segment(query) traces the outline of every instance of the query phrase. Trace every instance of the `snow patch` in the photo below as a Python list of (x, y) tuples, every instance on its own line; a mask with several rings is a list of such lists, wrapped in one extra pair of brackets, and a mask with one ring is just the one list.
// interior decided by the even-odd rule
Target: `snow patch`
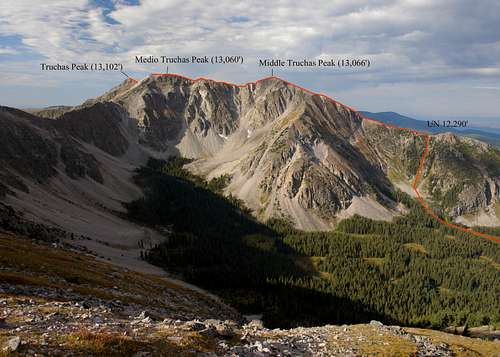
[(316, 142), (314, 146), (313, 147), (313, 151), (315, 156), (320, 162), (324, 162), (326, 159), (328, 155), (328, 147), (325, 143), (321, 142), (317, 143)]

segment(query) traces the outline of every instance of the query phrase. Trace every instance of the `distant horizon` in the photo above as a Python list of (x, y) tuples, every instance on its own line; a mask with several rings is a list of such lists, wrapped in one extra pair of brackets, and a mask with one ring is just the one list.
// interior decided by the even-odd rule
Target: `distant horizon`
[[(292, 60), (298, 63), (323, 60), (367, 60), (371, 65), (364, 67), (337, 67), (301, 65), (274, 67), (274, 74), (299, 85), (328, 95), (344, 103), (378, 112), (389, 110), (419, 118), (439, 117), (499, 118), (500, 112), (497, 103), (500, 96), (500, 1), (486, 0), (480, 5), (467, 1), (437, 2), (401, 0), (354, 0), (314, 1), (306, 6), (294, 1), (271, 4), (265, 0), (242, 3), (222, 0), (209, 4), (199, 1), (184, 2), (167, 0), (98, 0), (52, 1), (42, 6), (35, 0), (0, 2), (0, 78), (1, 104), (13, 107), (33, 108), (57, 105), (77, 105), (106, 91), (125, 78), (119, 71), (88, 71), (42, 70), (41, 64), (64, 65), (75, 63), (117, 63), (125, 73), (139, 78), (146, 73), (167, 71), (165, 63), (136, 63), (136, 56), (165, 56), (171, 60), (168, 65), (170, 71), (192, 77), (202, 76), (238, 83), (248, 82), (271, 74), (271, 68), (260, 60)], [(176, 59), (192, 57), (241, 56), (238, 64), (185, 63)], [(166, 19), (158, 14), (176, 14)]]
[[(468, 115), (464, 116), (452, 115), (451, 116), (445, 115), (423, 115), (409, 113), (405, 111), (398, 111), (390, 109), (380, 110), (357, 109), (356, 103), (345, 102), (340, 100), (339, 101), (351, 106), (360, 112), (383, 113), (388, 113), (392, 112), (409, 118), (421, 121), (441, 119), (442, 120), (449, 120), (453, 119), (462, 120), (472, 120), (471, 127), (482, 128), (487, 129), (491, 128), (496, 129), (500, 129), (500, 116), (474, 116)], [(34, 110), (53, 107), (72, 107), (80, 105), (89, 99), (97, 97), (105, 93), (114, 87), (124, 82), (127, 79), (122, 76), (120, 81), (101, 91), (93, 95), (83, 98), (78, 102), (57, 103), (45, 105), (29, 105), (15, 106), (0, 104), (5, 106), (12, 107), (23, 110)], [(244, 82), (236, 83), (234, 84), (242, 84), (254, 82), (256, 80), (268, 77), (269, 76), (263, 76), (256, 79)], [(213, 79), (219, 81), (219, 79), (201, 75), (199, 76), (193, 76), (193, 78), (202, 78)], [(142, 76), (134, 77), (130, 78), (139, 79), (146, 78), (147, 74)], [(316, 89), (304, 87), (307, 89), (314, 91)], [(284, 80), (286, 80), (278, 75), (275, 76)], [(181, 73), (171, 73), (183, 76)], [(332, 95), (332, 97), (337, 100), (339, 99)]]
[(428, 120), (464, 120), (477, 121), (470, 127), (487, 128), (491, 128), (500, 129), (500, 117), (485, 117), (459, 116), (426, 116), (425, 118), (410, 114), (405, 113), (397, 112), (390, 110), (375, 111), (367, 110), (359, 110), (360, 112), (381, 113), (393, 113), (412, 119), (424, 122)]

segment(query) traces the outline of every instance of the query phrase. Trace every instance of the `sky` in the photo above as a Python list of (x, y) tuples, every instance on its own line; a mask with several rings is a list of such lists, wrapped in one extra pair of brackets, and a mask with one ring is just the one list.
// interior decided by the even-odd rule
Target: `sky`
[(123, 63), (125, 72), (139, 80), (152, 72), (166, 71), (165, 65), (135, 64), (135, 55), (191, 56), (234, 55), (243, 56), (245, 63), (236, 65), (201, 65), (189, 64), (169, 65), (169, 72), (194, 77), (200, 76), (237, 83), (245, 83), (270, 75), (270, 69), (259, 67), (257, 59), (348, 59), (357, 58), (370, 60), (370, 67), (363, 69), (280, 68), (275, 70), (276, 75), (314, 91), (324, 93), (359, 110), (376, 111), (393, 111), (419, 118), (468, 118), (478, 125), (500, 126), (500, 0), (406, 0), (252, 1), (215, 0), (196, 1), (174, 0), (23, 0), (10, 1), (4, 0), (0, 4), (0, 104), (22, 108), (55, 105), (74, 105), (101, 94), (125, 79), (120, 72), (90, 73), (40, 71), (40, 64), (95, 62)]

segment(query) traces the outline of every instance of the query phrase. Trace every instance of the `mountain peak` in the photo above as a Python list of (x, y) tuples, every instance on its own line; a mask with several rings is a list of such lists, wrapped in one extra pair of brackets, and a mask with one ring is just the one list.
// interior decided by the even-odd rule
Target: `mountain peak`
[[(338, 103), (289, 83), (278, 77), (268, 77), (241, 86), (204, 78), (193, 79), (174, 74), (152, 75), (138, 82), (128, 79), (104, 94), (77, 107), (52, 109), (46, 116), (57, 115), (57, 123), (43, 123), (35, 126), (55, 131), (57, 139), (68, 136), (79, 142), (91, 145), (114, 157), (134, 158), (135, 163), (148, 156), (163, 157), (177, 155), (196, 160), (190, 166), (191, 171), (210, 177), (227, 175), (233, 178), (227, 190), (244, 201), (262, 219), (277, 217), (290, 219), (302, 229), (331, 229), (338, 219), (356, 214), (387, 221), (404, 211), (391, 197), (394, 187), (410, 187), (425, 145), (418, 136), (363, 121), (358, 113)], [(495, 182), (500, 181), (493, 170), (478, 172), (478, 183), (467, 197), (477, 197), (478, 205), (464, 209), (463, 198), (452, 199), (454, 216), (491, 204), (490, 194), (500, 196)], [(95, 162), (81, 152), (70, 154), (71, 139), (64, 142), (64, 157), (72, 168), (80, 160), (86, 166), (69, 170), (74, 176), (94, 173), (92, 177), (99, 181), (105, 180), (98, 173)], [(465, 150), (462, 144), (479, 149), (477, 143), (456, 139), (452, 134), (444, 134), (431, 141), (431, 150), (441, 142), (457, 150)], [(423, 176), (439, 176), (447, 164), (445, 155), (431, 155), (426, 163), (431, 166), (437, 164), (436, 172), (429, 170)], [(482, 165), (479, 153), (474, 159), (479, 162), (471, 170)], [(492, 150), (486, 145), (480, 151)], [(485, 187), (491, 187), (485, 194)], [(492, 218), (494, 224), (499, 218)]]

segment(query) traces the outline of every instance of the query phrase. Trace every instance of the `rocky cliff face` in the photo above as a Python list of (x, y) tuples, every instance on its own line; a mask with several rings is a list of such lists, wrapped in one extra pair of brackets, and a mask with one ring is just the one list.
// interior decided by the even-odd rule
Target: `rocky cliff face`
[[(139, 259), (140, 252), (162, 241), (160, 233), (122, 218), (123, 204), (144, 194), (131, 182), (132, 171), (150, 156), (163, 157), (173, 154), (194, 158), (188, 169), (211, 177), (231, 175), (228, 191), (244, 200), (259, 218), (285, 217), (303, 229), (329, 229), (340, 219), (356, 213), (377, 219), (388, 219), (406, 210), (390, 197), (395, 186), (409, 192), (425, 146), (421, 137), (371, 123), (347, 108), (304, 91), (275, 78), (240, 87), (203, 80), (194, 82), (177, 77), (149, 77), (139, 83), (127, 81), (100, 97), (73, 108), (63, 107), (27, 112), (0, 106), (0, 227), (15, 233), (0, 232), (0, 248), (10, 253), (0, 255), (0, 350), (22, 354), (125, 355), (167, 354), (245, 355), (388, 355), (405, 350), (408, 355), (450, 356), (458, 352), (492, 355), (499, 349), (495, 342), (482, 342), (425, 330), (390, 327), (380, 324), (268, 330), (256, 322), (246, 323), (238, 313), (204, 291), (166, 277), (165, 273)], [(446, 134), (432, 136), (419, 191), (457, 220), (467, 223), (499, 225), (500, 151), (478, 141)], [(110, 265), (81, 253), (92, 253), (115, 264)]]
[(440, 134), (435, 137), (433, 148), (426, 170), (426, 187), (430, 195), (446, 209), (453, 216), (459, 216), (492, 207), (500, 197), (500, 152), (493, 149), (488, 145), (479, 141), (467, 138), (462, 138), (449, 134)]
[(121, 122), (126, 114), (121, 107), (113, 103), (97, 103), (89, 106), (65, 112), (56, 120), (46, 119), (17, 110), (5, 107), (0, 107), (0, 132), (2, 143), (0, 160), (9, 176), (20, 181), (24, 178), (42, 183), (58, 173), (58, 169), (63, 168), (71, 178), (76, 178), (88, 176), (101, 183), (102, 177), (97, 160), (84, 148), (87, 144), (114, 156), (122, 156), (128, 148), (128, 142), (123, 135), (120, 128)]
[[(155, 77), (151, 76), (138, 83), (128, 80), (105, 94), (74, 108), (61, 107), (27, 113), (5, 108), (0, 113), (0, 133), (4, 149), (0, 155), (0, 160), (6, 168), (1, 180), (0, 193), (12, 192), (12, 188), (28, 190), (27, 180), (43, 183), (62, 172), (71, 179), (90, 179), (94, 184), (108, 186), (106, 171), (111, 161), (122, 166), (139, 164), (149, 155), (160, 157), (175, 154), (195, 159), (189, 167), (192, 171), (211, 177), (227, 174), (232, 177), (228, 191), (243, 199), (259, 218), (281, 217), (289, 219), (302, 229), (329, 229), (340, 219), (356, 214), (386, 220), (404, 212), (404, 207), (390, 199), (395, 186), (412, 193), (410, 187), (425, 147), (421, 137), (368, 122), (349, 109), (274, 78), (239, 87), (207, 80), (193, 81), (176, 76)], [(498, 150), (474, 140), (442, 134), (431, 137), (431, 149), (419, 189), (454, 218), (483, 215), (482, 223), (493, 225), (500, 223), (495, 211), (499, 197), (500, 157)]]
[(123, 106), (139, 126), (139, 143), (155, 150), (173, 152), (198, 160), (189, 167), (195, 172), (210, 176), (229, 174), (234, 178), (228, 190), (241, 198), (263, 219), (275, 216), (289, 218), (302, 228), (329, 229), (340, 214), (347, 216), (357, 213), (381, 219), (389, 219), (400, 212), (396, 204), (389, 199), (385, 193), (391, 190), (391, 186), (373, 149), (366, 145), (367, 140), (360, 115), (345, 108), (276, 79), (271, 79), (242, 87), (237, 87), (205, 80), (193, 82), (177, 77), (149, 77), (131, 88), (123, 90), (118, 88), (103, 97)]
[[(497, 148), (477, 140), (448, 133), (431, 135), (429, 142), (429, 151), (418, 187), (419, 192), (424, 196), (429, 203), (439, 208), (441, 212), (467, 225), (473, 225), (496, 226), (500, 225), (499, 205), (500, 197), (500, 152)], [(384, 153), (385, 171), (394, 183), (398, 186), (412, 194), (410, 187), (420, 161), (414, 158), (421, 156), (424, 149), (423, 143), (412, 134), (396, 134), (391, 130), (378, 126), (371, 125), (368, 134), (370, 142), (376, 147), (378, 152)]]

